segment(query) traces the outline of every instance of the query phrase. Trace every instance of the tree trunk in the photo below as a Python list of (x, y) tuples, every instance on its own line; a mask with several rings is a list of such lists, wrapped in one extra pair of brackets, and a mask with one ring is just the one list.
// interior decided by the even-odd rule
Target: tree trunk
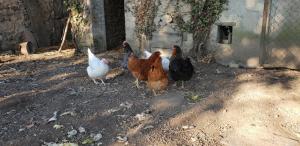
[[(200, 57), (206, 54), (207, 52), (203, 46), (206, 42), (209, 31), (205, 31), (199, 32), (200, 31), (195, 31), (193, 35), (194, 40), (193, 45), (193, 47), (191, 51), (190, 52), (191, 56), (195, 58)], [(204, 15), (204, 17), (206, 12), (207, 12), (209, 5), (209, 0), (205, 0), (201, 13), (201, 15)], [(205, 30), (205, 28), (200, 28), (203, 30)]]

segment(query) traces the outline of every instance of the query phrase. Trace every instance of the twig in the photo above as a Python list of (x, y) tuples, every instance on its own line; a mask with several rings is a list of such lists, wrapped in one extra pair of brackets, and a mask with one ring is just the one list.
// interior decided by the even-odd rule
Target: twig
[(58, 52), (61, 52), (63, 46), (65, 42), (68, 30), (71, 18), (71, 14), (69, 14), (69, 15), (64, 31), (62, 41), (59, 49)]

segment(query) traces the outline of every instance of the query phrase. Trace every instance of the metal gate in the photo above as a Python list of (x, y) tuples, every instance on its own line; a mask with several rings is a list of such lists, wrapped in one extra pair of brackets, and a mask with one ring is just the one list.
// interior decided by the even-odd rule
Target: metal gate
[(264, 66), (269, 67), (286, 67), (296, 69), (300, 69), (300, 1), (298, 0), (289, 1), (283, 0), (271, 0), (270, 2), (268, 20), (265, 43), (266, 54), (266, 58)]

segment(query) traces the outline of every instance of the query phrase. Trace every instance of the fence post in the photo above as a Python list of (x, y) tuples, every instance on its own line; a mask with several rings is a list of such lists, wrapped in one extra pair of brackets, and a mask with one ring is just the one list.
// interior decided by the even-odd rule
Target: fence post
[(263, 18), (262, 27), (261, 38), (260, 43), (260, 47), (262, 50), (262, 54), (260, 56), (260, 65), (263, 66), (268, 56), (267, 55), (267, 49), (266, 45), (267, 37), (267, 31), (269, 19), (270, 11), (270, 7), (272, 3), (272, 0), (264, 0)]

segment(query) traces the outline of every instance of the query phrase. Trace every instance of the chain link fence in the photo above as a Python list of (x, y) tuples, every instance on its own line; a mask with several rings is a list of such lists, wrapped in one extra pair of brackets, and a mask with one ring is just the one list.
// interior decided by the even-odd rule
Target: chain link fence
[(272, 43), (271, 42), (278, 47), (291, 47), (291, 45), (296, 45), (300, 46), (300, 1), (298, 0), (291, 1), (281, 0), (272, 0), (271, 2), (271, 6), (269, 18), (269, 30), (268, 28), (269, 43)]
[(269, 21), (267, 29), (266, 42), (266, 48), (268, 56), (268, 64), (273, 64), (273, 66), (281, 66), (293, 68), (299, 68), (300, 64), (299, 57), (300, 59), (300, 1), (298, 0), (289, 1), (283, 0), (271, 0), (270, 6), (269, 17)]

